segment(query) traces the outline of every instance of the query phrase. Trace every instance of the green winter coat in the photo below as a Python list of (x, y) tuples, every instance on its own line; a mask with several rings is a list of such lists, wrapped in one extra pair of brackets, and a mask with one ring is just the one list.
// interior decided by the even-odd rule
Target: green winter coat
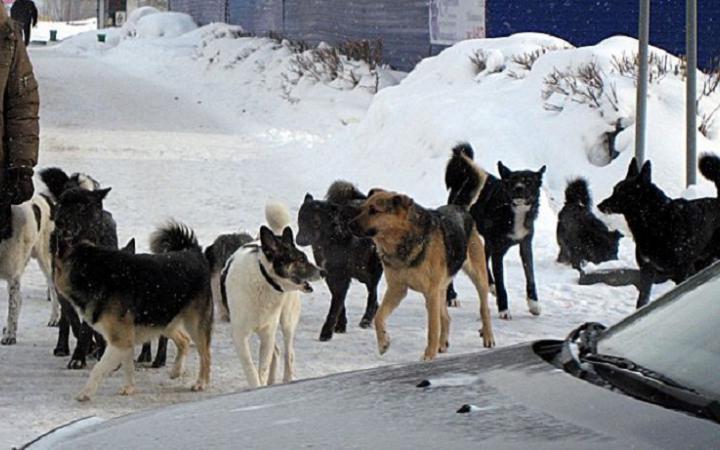
[[(12, 20), (8, 19), (5, 11), (0, 11), (0, 114), (3, 118), (0, 122), (0, 178), (7, 168), (20, 167), (32, 168), (37, 164), (39, 140), (39, 129), (38, 118), (39, 102), (38, 87), (26, 49), (18, 31)], [(0, 2), (0, 9), (4, 8)]]

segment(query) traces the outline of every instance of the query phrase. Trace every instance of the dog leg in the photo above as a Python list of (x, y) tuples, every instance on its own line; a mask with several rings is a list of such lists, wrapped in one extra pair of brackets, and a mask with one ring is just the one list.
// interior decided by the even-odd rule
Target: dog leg
[(285, 353), (284, 354), (284, 370), (283, 383), (290, 383), (294, 378), (294, 362), (295, 358), (294, 345), (294, 336), (297, 325), (299, 322), (301, 306), (300, 299), (296, 296), (291, 304), (285, 306), (281, 315), (280, 322), (283, 335)]
[[(51, 313), (50, 318), (48, 322), (48, 327), (55, 327), (59, 326), (61, 311), (60, 305), (57, 297), (57, 293), (54, 287), (48, 287), (47, 292), (51, 307)], [(52, 283), (51, 278), (48, 281), (48, 283)]]
[(135, 370), (133, 356), (133, 347), (125, 351), (125, 355), (122, 363), (122, 367), (124, 375), (124, 386), (120, 389), (119, 394), (124, 396), (131, 395), (135, 393)]
[(196, 347), (198, 353), (200, 364), (197, 381), (191, 388), (192, 391), (202, 391), (206, 389), (210, 382), (211, 348), (212, 320), (212, 300), (208, 296), (209, 316), (201, 318), (196, 318), (186, 321), (185, 327), (190, 334), (190, 336)]
[(6, 326), (3, 330), (3, 336), (0, 342), (3, 345), (12, 345), (16, 344), (16, 335), (21, 307), (22, 305), (22, 295), (20, 291), (20, 277), (8, 280), (8, 317), (6, 322)]
[(153, 368), (160, 368), (166, 366), (167, 355), (167, 351), (168, 339), (164, 336), (160, 336), (158, 340), (158, 346), (156, 355), (152, 365)]
[[(427, 327), (427, 345), (422, 359), (425, 361), (433, 360), (436, 356), (440, 347), (440, 340), (442, 324), (442, 312), (444, 296), (441, 291), (425, 293), (426, 307), (428, 320)], [(446, 303), (443, 307), (447, 308)]]
[(368, 293), (367, 300), (366, 309), (364, 314), (360, 322), (359, 327), (365, 329), (370, 328), (378, 308), (378, 301), (377, 290), (379, 282), (379, 278), (366, 285)]
[(245, 332), (233, 327), (233, 340), (245, 374), (248, 385), (252, 388), (260, 387), (260, 382), (257, 370), (253, 362), (249, 343), (250, 335)]
[(273, 349), (273, 353), (268, 376), (267, 385), (274, 385), (277, 378), (277, 367), (279, 363), (280, 354), (280, 350), (278, 345), (276, 344)]
[(67, 367), (70, 369), (76, 370), (85, 368), (87, 364), (86, 359), (93, 341), (93, 331), (87, 323), (81, 321), (79, 328), (79, 334), (77, 337), (77, 341), (75, 349)]
[(654, 274), (647, 270), (641, 270), (640, 281), (638, 288), (639, 293), (638, 298), (636, 304), (636, 308), (638, 309), (646, 305), (649, 301), (653, 283), (654, 281)]
[(93, 368), (90, 374), (88, 381), (84, 387), (76, 397), (77, 400), (82, 402), (90, 400), (95, 394), (102, 380), (109, 374), (118, 368), (127, 358), (127, 354), (129, 351), (132, 358), (132, 347), (128, 349), (122, 349), (115, 346), (111, 343), (101, 359)]
[(449, 343), (450, 321), (451, 321), (448, 310), (448, 305), (443, 301), (441, 305), (441, 328), (439, 342), (439, 346), (438, 353), (446, 353), (449, 347)]
[(539, 316), (541, 313), (541, 309), (538, 300), (536, 289), (534, 274), (534, 266), (532, 248), (532, 233), (520, 242), (520, 254), (526, 279), (526, 288), (527, 302), (529, 311), (532, 315)]
[(320, 334), (319, 341), (327, 341), (332, 338), (333, 332), (338, 324), (338, 320), (344, 305), (345, 299), (350, 283), (350, 277), (327, 276), (326, 282), (330, 291), (332, 296), (330, 308)]
[(258, 333), (260, 340), (260, 344), (258, 364), (259, 369), (258, 374), (259, 381), (261, 386), (265, 386), (267, 385), (270, 366), (272, 362), (273, 353), (275, 348), (275, 338), (277, 330), (277, 321), (273, 321), (274, 323), (258, 331)]
[(482, 329), (479, 331), (483, 339), (483, 343), (484, 347), (493, 347), (495, 344), (491, 320), (491, 316), (488, 299), (489, 295), (489, 284), (486, 277), (487, 273), (485, 250), (482, 241), (477, 234), (473, 234), (469, 240), (467, 258), (463, 268), (464, 271), (469, 277), (473, 283), (478, 293), (480, 302), (480, 316), (482, 323)]
[(142, 345), (141, 354), (138, 356), (137, 361), (139, 363), (146, 363), (151, 361), (152, 359), (152, 351), (151, 342), (147, 342)]
[(454, 290), (454, 286), (452, 282), (448, 285), (448, 287), (446, 291), (446, 303), (448, 307), (459, 307), (460, 305), (459, 301), (457, 299), (458, 296), (456, 291)]
[(396, 309), (407, 294), (407, 286), (395, 283), (388, 279), (388, 285), (381, 304), (377, 312), (374, 320), (378, 350), (381, 355), (387, 351), (390, 345), (390, 338), (386, 328), (386, 321), (392, 312)]
[[(71, 318), (77, 319), (77, 314), (67, 300), (60, 296), (58, 296), (61, 309), (61, 313), (59, 326), (57, 343), (53, 353), (56, 356), (62, 357), (70, 355), (69, 340), (70, 330), (73, 325)], [(77, 337), (78, 329), (73, 328), (73, 332)]]
[(173, 379), (179, 378), (184, 372), (184, 365), (190, 342), (190, 338), (184, 333), (177, 329), (168, 333), (169, 338), (173, 341), (176, 347), (177, 351), (173, 367), (170, 373), (170, 378)]
[(493, 255), (491, 259), (494, 278), (495, 279), (496, 295), (497, 304), (500, 318), (507, 320), (511, 319), (511, 317), (508, 309), (507, 294), (504, 284), (503, 265), (503, 255), (498, 253)]

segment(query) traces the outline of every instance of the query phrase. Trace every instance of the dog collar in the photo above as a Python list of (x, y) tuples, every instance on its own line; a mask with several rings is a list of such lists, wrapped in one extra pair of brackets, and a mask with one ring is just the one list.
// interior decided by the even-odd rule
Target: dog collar
[(267, 272), (263, 265), (259, 260), (258, 262), (261, 273), (269, 285), (272, 287), (277, 291), (281, 293), (285, 293), (284, 292), (281, 286), (275, 282), (272, 278)]

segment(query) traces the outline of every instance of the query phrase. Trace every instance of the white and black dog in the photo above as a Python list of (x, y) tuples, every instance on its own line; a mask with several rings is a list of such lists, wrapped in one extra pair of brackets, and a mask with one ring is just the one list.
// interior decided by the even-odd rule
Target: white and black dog
[(8, 291), (8, 315), (0, 344), (5, 345), (11, 345), (16, 343), (16, 335), (22, 302), (21, 287), (21, 278), (31, 257), (37, 260), (40, 268), (46, 278), (52, 307), (49, 325), (54, 327), (59, 319), (59, 306), (52, 281), (50, 245), (50, 236), (54, 228), (52, 217), (52, 205), (50, 200), (42, 195), (35, 195), (30, 201), (17, 205), (0, 205), (0, 279), (7, 281)]
[[(290, 223), (290, 213), (284, 205), (270, 201), (266, 206), (266, 219), (270, 228), (262, 226), (260, 230), (260, 240), (243, 246), (229, 259), (221, 277), (221, 290), (229, 310), (234, 342), (250, 387), (257, 387), (273, 383), (277, 356), (275, 337), (278, 326), (282, 328), (285, 350), (284, 382), (292, 382), (294, 358), (294, 335), (300, 313), (299, 292), (312, 293), (310, 282), (320, 280), (321, 272), (295, 245)], [(255, 332), (260, 338), (259, 371), (253, 362), (249, 340)]]

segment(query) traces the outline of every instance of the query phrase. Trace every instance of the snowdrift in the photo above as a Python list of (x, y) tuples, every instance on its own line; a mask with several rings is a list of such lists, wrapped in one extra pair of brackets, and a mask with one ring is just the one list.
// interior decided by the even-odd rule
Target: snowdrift
[[(447, 49), (437, 56), (423, 60), (398, 86), (383, 90), (376, 95), (365, 118), (358, 127), (342, 139), (350, 153), (337, 154), (337, 170), (352, 171), (353, 178), (364, 186), (381, 185), (407, 191), (430, 204), (438, 205), (446, 200), (442, 185), (444, 166), (452, 146), (463, 141), (471, 142), (476, 151), (476, 160), (490, 172), (497, 174), (497, 161), (502, 160), (508, 167), (535, 169), (547, 164), (545, 191), (555, 212), (561, 205), (565, 183), (571, 177), (582, 175), (588, 178), (595, 198), (601, 200), (625, 173), (634, 152), (636, 40), (621, 36), (610, 38), (590, 47), (575, 48), (565, 41), (543, 34), (524, 33), (502, 38), (467, 40)], [(655, 181), (672, 196), (681, 195), (684, 189), (684, 67), (679, 59), (658, 48), (652, 48), (648, 111), (649, 117), (647, 157), (653, 160)], [(718, 152), (717, 124), (710, 123), (707, 136), (698, 133), (699, 152)], [(720, 94), (715, 92), (700, 99), (698, 123), (720, 105)], [(691, 195), (714, 195), (714, 189), (705, 180)], [(701, 84), (707, 76), (698, 73)]]

